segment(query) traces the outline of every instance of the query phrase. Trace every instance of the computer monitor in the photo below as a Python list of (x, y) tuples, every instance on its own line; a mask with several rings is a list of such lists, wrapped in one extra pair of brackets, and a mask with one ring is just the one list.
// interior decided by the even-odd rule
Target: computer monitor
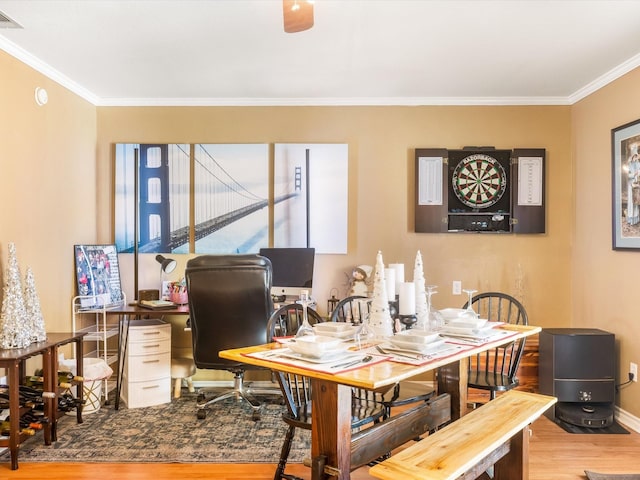
[(274, 296), (285, 296), (289, 298), (293, 297), (298, 298), (302, 290), (308, 290), (310, 295), (313, 282), (313, 278), (315, 254), (315, 248), (262, 248), (259, 252), (260, 255), (266, 257), (271, 261), (273, 273), (272, 289), (271, 291)]

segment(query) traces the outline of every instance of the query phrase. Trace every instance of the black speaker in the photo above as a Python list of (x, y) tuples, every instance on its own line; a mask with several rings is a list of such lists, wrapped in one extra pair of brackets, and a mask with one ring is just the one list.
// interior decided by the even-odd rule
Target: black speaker
[(613, 409), (615, 398), (615, 375), (616, 369), (615, 346), (615, 336), (611, 333), (598, 329), (580, 328), (556, 328), (542, 330), (539, 337), (539, 383), (540, 393), (558, 397), (558, 403), (547, 411), (546, 415), (553, 420), (557, 418), (566, 422), (580, 426), (588, 426), (594, 428), (610, 426), (613, 422)]

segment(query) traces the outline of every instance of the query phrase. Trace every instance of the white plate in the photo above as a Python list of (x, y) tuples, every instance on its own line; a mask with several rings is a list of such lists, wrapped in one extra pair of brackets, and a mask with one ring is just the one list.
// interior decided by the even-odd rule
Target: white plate
[(454, 327), (476, 329), (482, 329), (487, 324), (488, 320), (479, 318), (474, 319), (470, 318), (461, 317), (454, 319), (450, 319), (447, 323), (448, 326)]
[(347, 361), (350, 359), (354, 359), (362, 355), (356, 352), (346, 352), (342, 350), (340, 351), (327, 353), (320, 357), (313, 357), (294, 352), (283, 352), (277, 356), (318, 364), (323, 364), (335, 362), (339, 360)]
[(439, 333), (436, 333), (422, 330), (413, 329), (400, 332), (395, 335), (397, 337), (402, 337), (401, 339), (402, 341), (411, 342), (418, 344), (427, 344), (436, 340), (439, 339)]
[(479, 329), (464, 327), (459, 327), (450, 325), (446, 325), (442, 327), (440, 331), (441, 335), (448, 336), (466, 337), (473, 338), (482, 338), (488, 336), (495, 325), (492, 324)]
[(313, 326), (316, 330), (324, 332), (330, 332), (334, 333), (349, 330), (353, 328), (353, 326), (351, 323), (341, 322), (322, 322), (314, 325)]
[(431, 342), (427, 344), (419, 344), (409, 341), (404, 341), (396, 335), (387, 339), (393, 346), (403, 350), (424, 354), (429, 353), (441, 345), (446, 341), (441, 338), (437, 340)]
[[(321, 335), (333, 337), (341, 339), (352, 338), (360, 327), (356, 326), (347, 323), (339, 322), (344, 327), (340, 328), (336, 328), (332, 329), (324, 327), (320, 327), (320, 325), (325, 325), (324, 323), (313, 325), (316, 332)], [(335, 325), (337, 323), (331, 322)]]
[(314, 357), (319, 358), (328, 353), (340, 352), (345, 350), (349, 347), (344, 343), (342, 339), (334, 337), (319, 335), (313, 335), (295, 339), (287, 344), (290, 350), (308, 357)]
[(446, 322), (446, 320), (448, 320), (458, 318), (462, 313), (466, 312), (466, 309), (454, 308), (444, 308), (446, 309), (439, 310)]

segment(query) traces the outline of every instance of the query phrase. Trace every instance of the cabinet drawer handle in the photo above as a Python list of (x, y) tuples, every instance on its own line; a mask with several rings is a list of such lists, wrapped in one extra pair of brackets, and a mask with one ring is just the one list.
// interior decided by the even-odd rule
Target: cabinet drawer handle
[(160, 331), (153, 331), (149, 332), (144, 332), (143, 335), (157, 335), (161, 333)]
[(146, 360), (142, 362), (144, 363), (159, 363), (159, 360), (157, 359), (155, 360)]
[(144, 345), (143, 348), (159, 348), (160, 345), (159, 344), (156, 344), (152, 345)]
[(142, 388), (144, 389), (155, 389), (159, 388), (159, 385), (154, 385), (152, 386), (146, 386)]

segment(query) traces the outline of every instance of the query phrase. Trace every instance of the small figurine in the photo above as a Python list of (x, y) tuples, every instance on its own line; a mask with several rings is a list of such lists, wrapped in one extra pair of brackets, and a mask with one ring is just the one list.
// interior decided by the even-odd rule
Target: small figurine
[(350, 281), (349, 296), (368, 296), (369, 292), (369, 288), (371, 281), (370, 277), (373, 269), (370, 265), (359, 265), (352, 270)]

